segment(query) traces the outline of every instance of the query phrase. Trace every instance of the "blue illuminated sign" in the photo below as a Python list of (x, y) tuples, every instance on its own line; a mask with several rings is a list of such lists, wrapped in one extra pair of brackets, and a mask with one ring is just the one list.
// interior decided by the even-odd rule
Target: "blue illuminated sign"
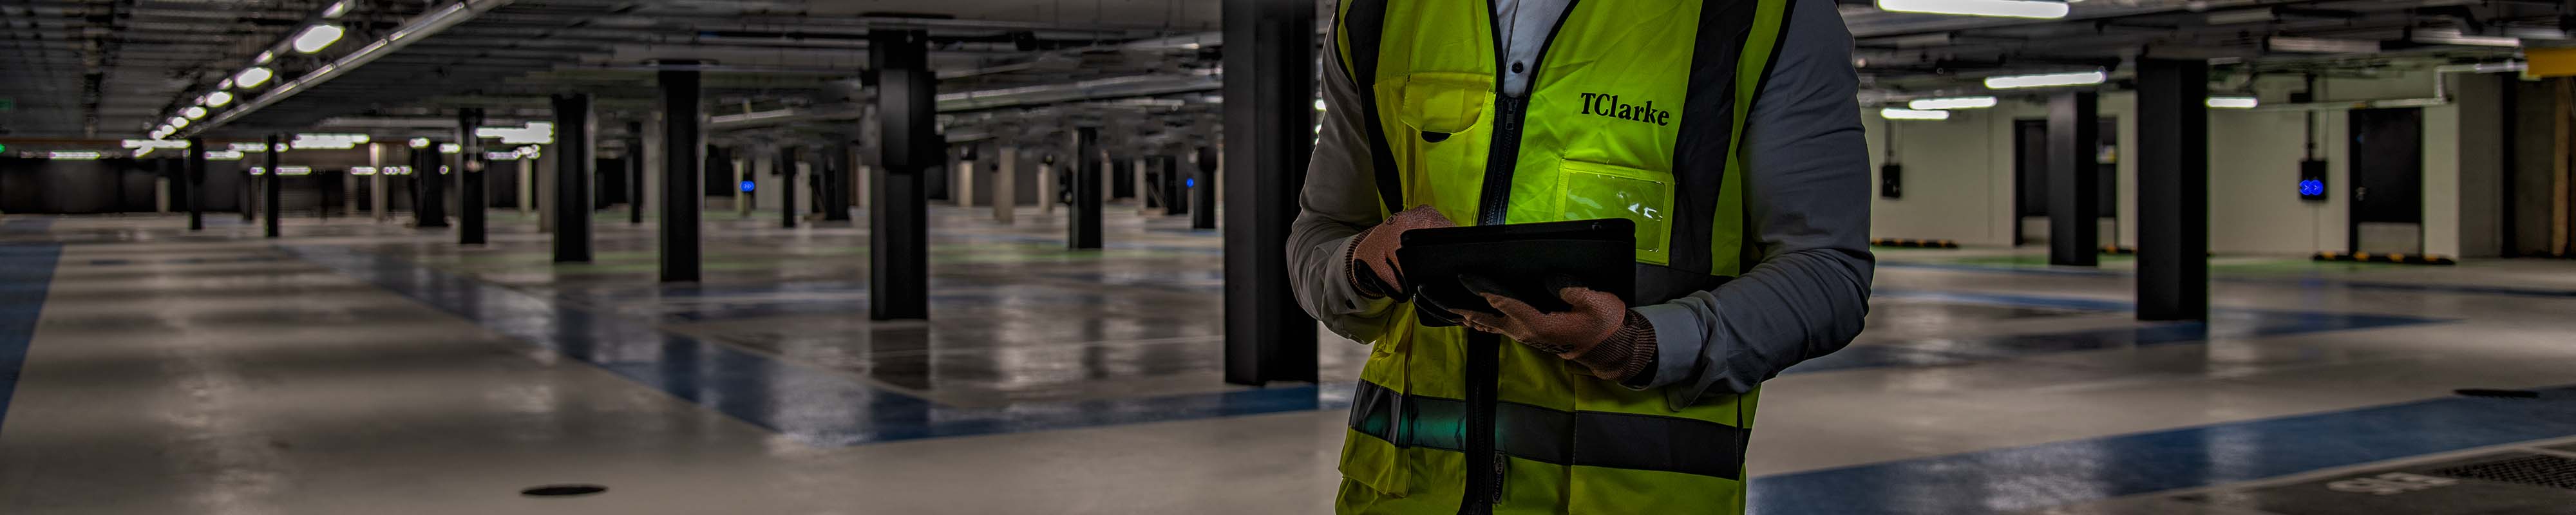
[(2325, 187), (2322, 180), (2312, 179), (2299, 180), (2299, 192), (2302, 197), (2318, 197), (2325, 194)]
[(754, 181), (746, 180), (740, 182), (740, 191), (745, 192), (753, 192), (755, 188), (755, 184)]
[(1184, 187), (1195, 187), (1195, 178), (1184, 178)]

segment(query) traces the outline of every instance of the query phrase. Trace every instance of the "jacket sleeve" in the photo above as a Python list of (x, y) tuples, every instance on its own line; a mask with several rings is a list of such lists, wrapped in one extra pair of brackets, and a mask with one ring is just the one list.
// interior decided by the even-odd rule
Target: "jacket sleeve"
[(1384, 216), (1374, 179), (1373, 158), (1362, 124), (1374, 123), (1363, 118), (1357, 86), (1330, 45), (1326, 45), (1322, 91), (1326, 109), (1318, 114), (1319, 134), (1300, 197), (1300, 212), (1293, 222), (1287, 245), (1292, 287), (1301, 307), (1335, 333), (1359, 342), (1370, 342), (1382, 331), (1393, 300), (1362, 295), (1350, 281), (1345, 266), (1354, 234), (1381, 221)]
[(1831, 0), (1794, 0), (1784, 42), (1749, 115), (1743, 147), (1747, 157), (1746, 199), (1753, 227), (1747, 239), (1760, 252), (1760, 261), (1740, 276), (1715, 289), (1635, 310), (1652, 325), (1658, 348), (1651, 379), (1630, 382), (1632, 386), (1665, 387), (1673, 404), (1688, 405), (1707, 395), (1747, 393), (1792, 365), (1842, 349), (1862, 330), (1875, 263), (1867, 245), (1870, 206), (1868, 156), (1856, 98), (1857, 78), (1851, 63), (1852, 40)]

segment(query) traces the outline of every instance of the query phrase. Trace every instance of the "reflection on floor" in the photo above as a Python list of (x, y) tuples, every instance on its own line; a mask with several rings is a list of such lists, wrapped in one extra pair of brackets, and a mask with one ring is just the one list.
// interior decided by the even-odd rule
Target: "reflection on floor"
[[(704, 283), (657, 285), (653, 227), (602, 215), (595, 263), (555, 264), (533, 220), (495, 211), (491, 245), (459, 248), (452, 233), (358, 219), (289, 219), (279, 241), (224, 215), (193, 235), (173, 216), (0, 218), (0, 374), (0, 435), (0, 513), (332, 512), (1311, 513), (1328, 510), (1346, 395), (1367, 347), (1333, 338), (1320, 346), (1326, 384), (1251, 388), (1221, 384), (1220, 255), (1217, 233), (1112, 207), (1106, 250), (1064, 250), (1061, 220), (1024, 209), (1014, 226), (994, 223), (985, 209), (934, 209), (930, 322), (866, 321), (866, 229), (861, 225), (778, 229), (770, 218), (709, 213)], [(2298, 485), (2332, 485), (2350, 470), (2449, 470), (2413, 462), (2494, 448), (2570, 455), (2545, 443), (2576, 434), (2576, 365), (2564, 313), (2576, 304), (2576, 267), (2566, 262), (2472, 261), (2456, 267), (2397, 267), (2233, 257), (2213, 287), (2217, 309), (2210, 323), (2140, 323), (2128, 314), (2126, 272), (2029, 266), (2016, 250), (1885, 251), (1868, 333), (1846, 351), (1796, 367), (1768, 385), (1751, 461), (1757, 513), (2387, 513), (2261, 499), (2332, 497)], [(607, 485), (609, 493), (573, 499), (520, 498), (518, 488), (564, 481)], [(2460, 398), (2450, 391), (2476, 387), (2537, 389), (2535, 399)]]

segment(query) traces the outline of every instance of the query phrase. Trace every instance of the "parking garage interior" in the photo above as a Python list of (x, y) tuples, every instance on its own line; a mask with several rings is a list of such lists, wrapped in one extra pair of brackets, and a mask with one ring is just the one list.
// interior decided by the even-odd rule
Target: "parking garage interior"
[[(1336, 510), (1368, 361), (1390, 351), (1324, 329), (1293, 297), (1287, 244), (1327, 113), (1366, 107), (1325, 102), (1338, 16), (1403, 0), (0, 0), (0, 513), (1316, 513)], [(2576, 503), (2576, 123), (2576, 3), (2547, 0), (1787, 0), (1849, 31), (1855, 119), (1866, 138), (1868, 189), (1838, 192), (1866, 210), (1874, 279), (1860, 336), (1763, 382), (1760, 424), (1741, 445), (1747, 514), (2554, 514)]]

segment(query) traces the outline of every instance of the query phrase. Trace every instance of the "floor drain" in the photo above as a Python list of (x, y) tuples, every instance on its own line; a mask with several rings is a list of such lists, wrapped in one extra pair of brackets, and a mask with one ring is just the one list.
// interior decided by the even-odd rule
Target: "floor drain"
[(2538, 392), (2522, 390), (2486, 389), (2459, 389), (2454, 392), (2464, 396), (2478, 397), (2501, 398), (2539, 398)]
[(590, 495), (603, 492), (608, 489), (603, 486), (583, 484), (567, 484), (563, 485), (550, 485), (534, 487), (522, 490), (520, 495), (534, 497), (570, 497)]

